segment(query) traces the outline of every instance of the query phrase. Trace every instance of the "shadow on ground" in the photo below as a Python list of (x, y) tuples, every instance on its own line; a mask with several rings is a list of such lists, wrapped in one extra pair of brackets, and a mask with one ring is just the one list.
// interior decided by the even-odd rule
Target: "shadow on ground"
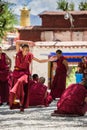
[(49, 129), (55, 130), (53, 129), (61, 130), (59, 129), (64, 130), (84, 130), (82, 129), (86, 130), (87, 128), (87, 113), (85, 116), (79, 117), (69, 117), (63, 116), (65, 117), (59, 117), (61, 116), (57, 117), (51, 116), (51, 114), (56, 108), (56, 102), (58, 101), (54, 101), (50, 106), (45, 108), (46, 107), (38, 108), (30, 108), (26, 109), (24, 113), (20, 113), (19, 110), (11, 110), (10, 111), (9, 106), (1, 106), (0, 109), (0, 130), (15, 130), (13, 129), (18, 130), (41, 130), (45, 129), (43, 130)]

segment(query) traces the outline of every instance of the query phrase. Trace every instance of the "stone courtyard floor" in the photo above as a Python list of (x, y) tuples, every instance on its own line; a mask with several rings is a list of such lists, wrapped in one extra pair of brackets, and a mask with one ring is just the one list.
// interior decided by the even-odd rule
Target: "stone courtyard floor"
[(56, 108), (56, 102), (58, 101), (54, 101), (49, 105), (51, 106), (44, 108), (46, 107), (40, 108), (41, 107), (31, 108), (26, 109), (24, 113), (20, 113), (19, 110), (11, 110), (10, 111), (9, 106), (3, 105), (4, 106), (0, 106), (0, 130), (87, 130), (87, 113), (85, 116), (81, 117), (57, 117), (51, 116), (51, 114)]

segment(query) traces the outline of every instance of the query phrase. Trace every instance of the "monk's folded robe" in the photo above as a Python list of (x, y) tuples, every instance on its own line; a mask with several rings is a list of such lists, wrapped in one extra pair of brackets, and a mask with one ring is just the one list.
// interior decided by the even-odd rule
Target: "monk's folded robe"
[(85, 99), (87, 96), (87, 91), (83, 85), (79, 84), (73, 84), (71, 85), (65, 90), (57, 104), (57, 109), (56, 113), (65, 114), (73, 114), (80, 115), (84, 115), (87, 110), (87, 104), (85, 103)]
[(52, 97), (47, 91), (47, 87), (41, 83), (39, 82), (37, 83), (33, 83), (30, 88), (29, 91), (29, 106), (34, 106), (41, 105), (48, 106), (52, 101)]

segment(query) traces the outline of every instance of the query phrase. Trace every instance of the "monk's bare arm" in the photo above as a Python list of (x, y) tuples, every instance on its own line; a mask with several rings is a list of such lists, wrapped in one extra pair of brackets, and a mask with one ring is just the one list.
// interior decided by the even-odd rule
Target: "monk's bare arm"
[(47, 59), (43, 59), (41, 60), (35, 57), (33, 57), (33, 60), (37, 61), (35, 62), (43, 63), (51, 61), (55, 61), (57, 58), (53, 56), (54, 57), (51, 57)]
[(47, 92), (46, 90), (44, 97), (44, 100), (47, 96)]
[(64, 60), (63, 63), (65, 66), (68, 71), (68, 69), (69, 68), (67, 60)]
[(40, 63), (44, 63), (49, 61), (49, 59), (43, 59), (41, 60), (37, 58), (33, 57), (33, 60)]
[(35, 57), (33, 57), (33, 60), (37, 61), (35, 62), (43, 63), (51, 61), (54, 61), (54, 59), (55, 58), (51, 57), (47, 59), (43, 59), (41, 60)]

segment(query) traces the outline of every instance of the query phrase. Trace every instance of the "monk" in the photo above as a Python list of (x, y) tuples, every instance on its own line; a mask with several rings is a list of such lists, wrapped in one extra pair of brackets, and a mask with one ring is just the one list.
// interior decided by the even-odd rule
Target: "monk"
[(57, 103), (57, 111), (56, 109), (52, 115), (64, 114), (68, 116), (74, 116), (72, 115), (76, 116), (75, 115), (81, 116), (85, 115), (85, 114), (87, 111), (87, 79), (82, 79), (84, 80), (80, 83), (72, 84), (65, 90), (60, 99)]
[(58, 98), (60, 98), (66, 87), (66, 79), (68, 67), (68, 63), (66, 59), (62, 54), (62, 51), (61, 50), (57, 50), (56, 53), (56, 57), (55, 55), (53, 61), (56, 61), (57, 64), (56, 73), (52, 82), (51, 89), (51, 94), (53, 98), (53, 99)]
[(41, 105), (48, 106), (49, 106), (49, 105), (52, 101), (52, 97), (47, 91), (47, 86), (44, 85), (45, 81), (45, 78), (44, 77), (40, 77), (38, 82), (36, 84), (36, 82), (30, 87), (29, 96), (29, 106), (36, 106), (40, 105), (41, 107)]
[(3, 105), (3, 103), (7, 103), (8, 105), (9, 101), (9, 87), (8, 80), (10, 73), (11, 62), (10, 58), (5, 54), (7, 53), (2, 52), (2, 48), (0, 46), (0, 105)]
[(83, 56), (82, 58), (81, 56), (81, 62), (78, 63), (77, 69), (77, 73), (83, 74), (83, 76), (84, 78), (86, 74), (87, 76), (87, 57)]
[(39, 78), (38, 74), (33, 74), (32, 77), (33, 81), (37, 83), (39, 79)]
[[(30, 63), (31, 65), (32, 60), (34, 60), (40, 63), (42, 63), (47, 62), (51, 60), (51, 58), (49, 59), (45, 59), (41, 60), (33, 56), (34, 55), (30, 52), (29, 51), (29, 46), (26, 44), (25, 43), (22, 47), (22, 50), (18, 50), (20, 51), (16, 54), (15, 65), (13, 73), (13, 81), (12, 88), (10, 92), (10, 99), (9, 97), (10, 104), (10, 108), (13, 109), (15, 105), (16, 106), (18, 104), (19, 104), (18, 107), (18, 109), (21, 105), (20, 111), (24, 111), (24, 108), (26, 108), (30, 105), (28, 104), (29, 102), (29, 92), (28, 88), (29, 90), (30, 81), (31, 73), (29, 69)], [(15, 102), (17, 101), (17, 103)], [(17, 100), (16, 99), (17, 97)]]

